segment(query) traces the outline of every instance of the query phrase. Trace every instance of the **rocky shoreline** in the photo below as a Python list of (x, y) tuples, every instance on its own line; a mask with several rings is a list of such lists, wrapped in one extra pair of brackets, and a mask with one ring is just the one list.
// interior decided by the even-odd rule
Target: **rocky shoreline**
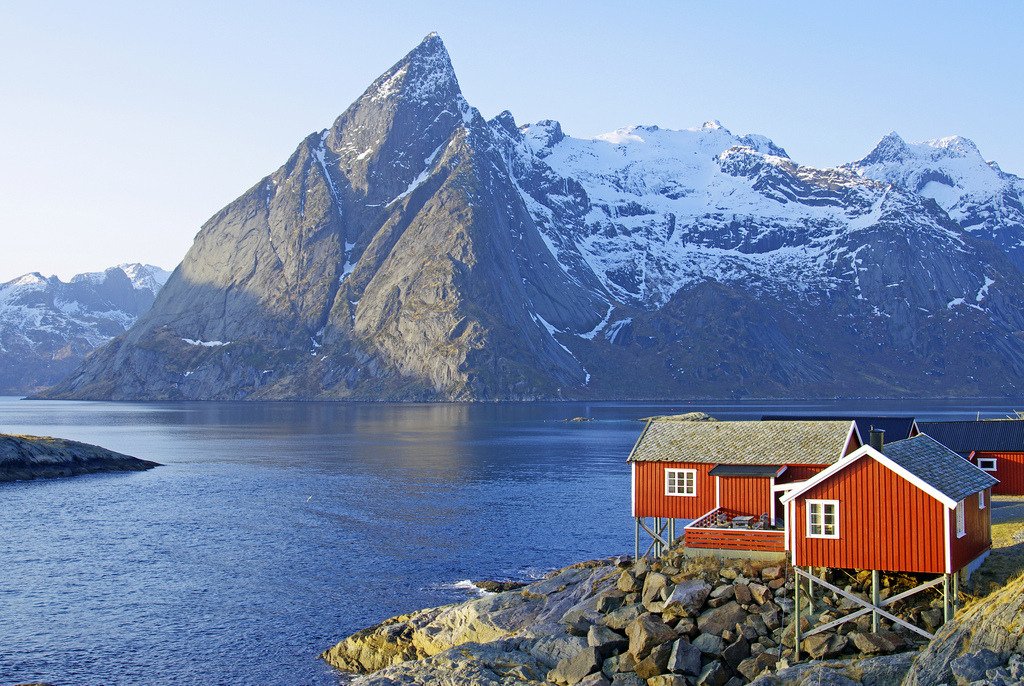
[(46, 478), (64, 477), (103, 472), (144, 471), (160, 465), (156, 463), (120, 453), (90, 444), (61, 438), (0, 434), (0, 483), (5, 482)]
[[(802, 648), (813, 659), (793, 666), (792, 571), (784, 564), (685, 557), (680, 548), (655, 561), (618, 558), (577, 564), (551, 573), (541, 581), (460, 603), (399, 616), (353, 634), (321, 655), (329, 664), (352, 675), (352, 686), (396, 686), (400, 684), (608, 686), (773, 686), (822, 684), (973, 684), (1014, 684), (1024, 677), (1024, 578), (967, 606), (958, 618), (940, 629), (930, 645), (900, 627), (871, 632), (869, 616), (804, 640)], [(826, 624), (849, 610), (838, 597), (820, 597), (802, 610), (805, 629)], [(895, 604), (897, 614), (926, 626), (935, 620), (932, 597)], [(914, 579), (892, 576), (885, 593), (897, 594)], [(854, 593), (863, 593), (861, 581), (852, 576), (845, 586)]]

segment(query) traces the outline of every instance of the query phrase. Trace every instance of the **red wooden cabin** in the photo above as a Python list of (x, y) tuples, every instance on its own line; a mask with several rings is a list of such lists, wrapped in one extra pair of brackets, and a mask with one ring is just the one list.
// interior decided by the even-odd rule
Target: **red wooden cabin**
[(997, 480), (926, 434), (884, 445), (881, 451), (865, 445), (785, 494), (782, 499), (790, 524), (786, 543), (795, 567), (822, 567), (941, 574), (953, 574), (979, 560), (991, 547), (989, 495)]
[(922, 422), (920, 426), (922, 431), (967, 459), (999, 480), (992, 492), (998, 495), (1024, 495), (1024, 420), (983, 420), (973, 421)]
[(632, 471), (633, 516), (637, 522), (638, 540), (642, 519), (655, 518), (655, 528), (649, 531), (661, 533), (663, 521), (669, 521), (669, 538), (674, 538), (676, 519), (691, 520), (684, 530), (687, 549), (739, 550), (781, 554), (785, 549), (784, 518), (779, 499), (783, 493), (859, 448), (862, 443), (854, 421), (682, 421), (671, 416), (650, 419), (629, 457)]

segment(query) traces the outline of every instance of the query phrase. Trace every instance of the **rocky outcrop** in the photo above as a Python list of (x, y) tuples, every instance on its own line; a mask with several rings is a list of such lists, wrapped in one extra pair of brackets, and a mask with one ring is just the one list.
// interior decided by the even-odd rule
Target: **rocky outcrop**
[(0, 482), (70, 476), (100, 472), (139, 471), (151, 469), (159, 464), (112, 451), (95, 445), (59, 438), (0, 434)]
[(1019, 577), (985, 597), (969, 605), (957, 614), (955, 620), (939, 630), (935, 638), (916, 656), (904, 682), (904, 686), (933, 686), (937, 684), (975, 685), (1014, 684), (1024, 683), (1024, 575)]
[[(339, 669), (360, 674), (352, 683), (361, 686), (382, 686), (399, 683), (494, 684), (538, 683), (637, 686), (734, 685), (749, 682), (792, 655), (786, 596), (793, 590), (786, 568), (775, 564), (686, 559), (677, 549), (661, 560), (632, 562), (625, 560), (594, 562), (567, 568), (522, 588), (462, 603), (393, 618), (350, 636), (323, 654), (324, 659)], [(819, 655), (857, 654), (861, 644), (869, 655), (895, 651), (906, 643), (895, 635), (887, 645), (881, 635), (852, 632), (824, 635), (825, 644), (834, 646)], [(857, 640), (862, 634), (878, 641)], [(879, 661), (875, 674), (888, 662)]]

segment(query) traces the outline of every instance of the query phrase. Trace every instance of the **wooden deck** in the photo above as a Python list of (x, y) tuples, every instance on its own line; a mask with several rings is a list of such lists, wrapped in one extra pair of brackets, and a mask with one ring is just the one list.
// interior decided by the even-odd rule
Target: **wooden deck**
[(684, 528), (684, 543), (686, 548), (694, 549), (731, 550), (782, 553), (785, 549), (785, 531), (777, 529), (760, 529), (723, 527), (717, 523), (722, 514), (731, 514), (720, 508), (717, 508), (694, 521)]

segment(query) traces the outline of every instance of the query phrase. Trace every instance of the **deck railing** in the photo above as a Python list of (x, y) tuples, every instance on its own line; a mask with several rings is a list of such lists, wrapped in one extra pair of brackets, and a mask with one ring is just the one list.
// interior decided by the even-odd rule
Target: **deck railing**
[(716, 525), (724, 517), (731, 517), (737, 514), (723, 508), (715, 508), (692, 522), (684, 528), (684, 539), (686, 548), (696, 548), (774, 552), (782, 552), (785, 547), (785, 535), (783, 530), (736, 528), (726, 528)]

